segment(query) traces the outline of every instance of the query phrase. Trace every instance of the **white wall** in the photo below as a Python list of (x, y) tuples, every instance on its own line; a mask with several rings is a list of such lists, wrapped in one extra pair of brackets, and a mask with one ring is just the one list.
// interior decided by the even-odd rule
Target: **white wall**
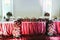
[(14, 0), (13, 3), (13, 8), (14, 16), (16, 17), (20, 16), (21, 17), (37, 17), (37, 18), (41, 16), (42, 16), (41, 9), (40, 5), (38, 0)]
[[(41, 17), (43, 15), (42, 12), (42, 7), (39, 2), (38, 0), (14, 0), (13, 3), (13, 12), (15, 17), (20, 17), (18, 16), (23, 17)], [(54, 17), (55, 16), (60, 17), (60, 0), (52, 0), (52, 7), (51, 11), (52, 9), (51, 16)], [(43, 1), (42, 0), (42, 2), (43, 2)]]

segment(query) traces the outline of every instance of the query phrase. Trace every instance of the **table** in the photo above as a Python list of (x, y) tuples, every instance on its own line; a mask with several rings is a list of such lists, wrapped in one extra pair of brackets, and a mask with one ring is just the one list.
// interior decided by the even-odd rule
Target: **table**
[(14, 22), (0, 22), (0, 35), (11, 35), (12, 33), (13, 28), (14, 24)]
[(56, 29), (57, 33), (58, 32), (59, 35), (60, 33), (60, 21), (54, 21), (54, 22)]
[(22, 27), (21, 25), (22, 29), (21, 32), (22, 30), (22, 34), (28, 34), (26, 35), (35, 34), (39, 34), (47, 32), (46, 31), (46, 23), (44, 22), (32, 22), (28, 21), (30, 22), (27, 21), (26, 22), (22, 22)]

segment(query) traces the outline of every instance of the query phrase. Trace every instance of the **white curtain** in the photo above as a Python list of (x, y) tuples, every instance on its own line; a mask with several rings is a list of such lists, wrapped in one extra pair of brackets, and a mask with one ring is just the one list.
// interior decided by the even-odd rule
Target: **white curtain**
[(2, 17), (2, 0), (0, 0), (0, 21)]
[(40, 0), (40, 4), (42, 8), (43, 13), (43, 17), (45, 12), (51, 13), (50, 14), (50, 18), (51, 18), (52, 6), (52, 0)]
[(13, 14), (13, 0), (2, 0), (2, 8), (3, 18), (5, 16), (6, 18), (6, 13), (8, 12), (12, 12)]

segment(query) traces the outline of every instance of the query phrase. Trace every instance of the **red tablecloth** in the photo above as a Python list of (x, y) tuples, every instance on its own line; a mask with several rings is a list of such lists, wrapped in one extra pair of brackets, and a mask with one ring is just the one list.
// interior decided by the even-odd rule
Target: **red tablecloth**
[(37, 32), (40, 33), (44, 34), (46, 31), (46, 23), (44, 22), (38, 22), (38, 28), (37, 26), (38, 30)]
[[(0, 22), (0, 34), (7, 35), (11, 35), (12, 33), (13, 28), (14, 24), (13, 22)], [(2, 33), (1, 34), (1, 32), (2, 32)]]
[(60, 34), (60, 21), (56, 21), (54, 22), (57, 30), (58, 34)]
[(39, 34), (37, 33), (41, 34), (39, 33), (45, 33), (46, 29), (46, 25), (45, 24), (47, 23), (43, 22), (22, 22), (22, 34), (29, 34), (27, 35), (32, 34)]
[(60, 22), (57, 22), (57, 28), (59, 34), (60, 32)]

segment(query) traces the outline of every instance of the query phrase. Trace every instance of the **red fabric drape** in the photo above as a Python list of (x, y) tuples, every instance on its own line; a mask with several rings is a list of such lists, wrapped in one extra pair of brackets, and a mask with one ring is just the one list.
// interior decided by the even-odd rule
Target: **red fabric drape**
[(46, 27), (45, 22), (22, 22), (22, 27), (21, 25), (22, 29), (22, 34), (29, 34), (27, 35), (32, 34), (39, 34), (47, 32), (46, 31)]

